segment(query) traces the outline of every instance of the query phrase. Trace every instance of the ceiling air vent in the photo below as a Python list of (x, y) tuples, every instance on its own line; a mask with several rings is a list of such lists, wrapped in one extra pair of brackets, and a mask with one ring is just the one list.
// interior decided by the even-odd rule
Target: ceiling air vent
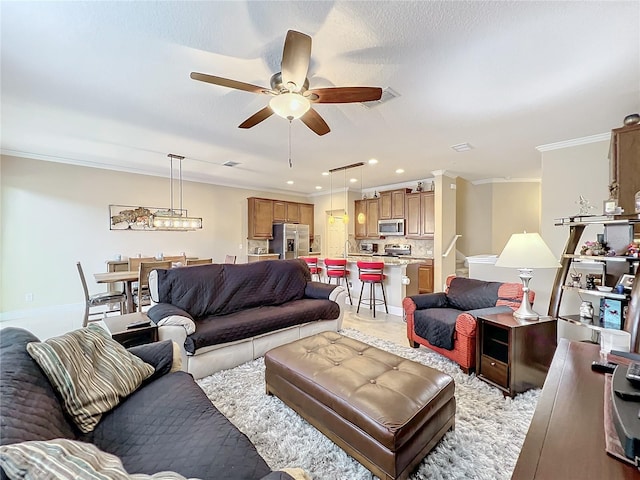
[(376, 107), (393, 99), (401, 95), (390, 87), (386, 87), (388, 88), (383, 89), (381, 98), (379, 100), (367, 102), (361, 102), (361, 105), (369, 109)]
[(222, 164), (224, 166), (230, 167), (234, 167), (240, 164), (239, 162), (229, 161), (227, 161)]
[(451, 146), (452, 149), (457, 152), (462, 152), (471, 150), (473, 148), (471, 144), (465, 142), (465, 143), (458, 144)]

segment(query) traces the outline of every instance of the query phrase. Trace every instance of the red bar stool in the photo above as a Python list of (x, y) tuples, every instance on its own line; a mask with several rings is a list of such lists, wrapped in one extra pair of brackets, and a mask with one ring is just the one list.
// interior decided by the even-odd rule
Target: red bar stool
[(311, 275), (312, 281), (315, 275), (319, 283), (320, 280), (320, 276), (322, 272), (322, 268), (318, 266), (318, 257), (299, 257), (306, 262), (309, 268)]
[(339, 285), (342, 283), (342, 279), (346, 280), (345, 281), (350, 303), (352, 306), (353, 302), (351, 296), (348, 282), (348, 278), (349, 272), (346, 267), (347, 267), (347, 263), (346, 259), (333, 259), (325, 258), (324, 263), (326, 268), (326, 272), (328, 279), (328, 283), (331, 284), (332, 279), (336, 279), (336, 284)]
[[(383, 272), (384, 266), (384, 262), (378, 262), (358, 261), (357, 264), (359, 271), (359, 278), (361, 282), (361, 291), (357, 309), (357, 313), (359, 313), (360, 304), (362, 303), (362, 296), (364, 287), (366, 283), (370, 285), (370, 295), (368, 299), (364, 299), (369, 301), (369, 307), (373, 312), (373, 316), (375, 319), (377, 304), (384, 304), (386, 313), (389, 314), (388, 310), (385, 291), (383, 282), (386, 277)], [(375, 293), (375, 285), (380, 284), (382, 290), (383, 300), (376, 300)]]

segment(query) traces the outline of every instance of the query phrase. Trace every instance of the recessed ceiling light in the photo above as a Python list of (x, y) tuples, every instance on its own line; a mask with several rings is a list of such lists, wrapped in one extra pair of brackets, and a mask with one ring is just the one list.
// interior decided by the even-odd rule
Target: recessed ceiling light
[(378, 160), (374, 158), (372, 158), (368, 160), (368, 163), (374, 165), (372, 164), (377, 164), (378, 162)]
[(286, 183), (290, 185), (294, 184), (294, 181), (290, 180), (286, 182)]
[(471, 150), (473, 148), (471, 144), (470, 144), (466, 142), (465, 143), (457, 144), (450, 147), (457, 152), (462, 152)]
[(356, 183), (358, 180), (356, 178), (352, 178), (348, 181), (350, 181), (350, 183)]
[(329, 172), (322, 172), (323, 177), (324, 176), (328, 176), (329, 174)]
[(400, 169), (396, 169), (395, 172), (396, 174), (400, 174), (404, 173), (404, 169), (398, 168)]
[(315, 186), (316, 191), (317, 190), (321, 190), (322, 188), (322, 186)]

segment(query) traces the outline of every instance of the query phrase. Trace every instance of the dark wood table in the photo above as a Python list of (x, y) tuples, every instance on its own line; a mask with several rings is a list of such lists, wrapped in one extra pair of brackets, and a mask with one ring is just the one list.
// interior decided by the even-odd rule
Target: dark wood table
[[(588, 343), (571, 342), (566, 339), (561, 339), (556, 350), (547, 378), (511, 480), (548, 479), (598, 479), (617, 480), (640, 479), (640, 471), (635, 467), (608, 455), (605, 450), (604, 429), (604, 374), (591, 371), (591, 361), (600, 360), (600, 346)], [(609, 360), (621, 364), (630, 363), (626, 359), (609, 356)]]
[(478, 378), (495, 386), (511, 397), (532, 388), (541, 388), (544, 384), (548, 369), (552, 361), (556, 347), (557, 329), (557, 321), (550, 317), (541, 317), (535, 320), (518, 319), (511, 313), (479, 315), (477, 319), (476, 374)]
[[(108, 316), (103, 319), (105, 325), (112, 338), (127, 348), (148, 343), (152, 343), (158, 341), (158, 329), (156, 323), (150, 322), (147, 315), (141, 311), (129, 314), (112, 316)], [(134, 328), (126, 328), (130, 324), (141, 321), (150, 323), (145, 326)]]

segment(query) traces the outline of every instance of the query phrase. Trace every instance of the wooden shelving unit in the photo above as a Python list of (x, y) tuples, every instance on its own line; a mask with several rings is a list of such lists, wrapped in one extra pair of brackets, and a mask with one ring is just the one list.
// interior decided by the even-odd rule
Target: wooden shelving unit
[[(561, 268), (557, 271), (552, 291), (548, 314), (550, 316), (586, 326), (595, 330), (604, 328), (595, 314), (593, 321), (589, 322), (580, 319), (579, 315), (559, 315), (563, 295), (565, 291), (576, 291), (580, 293), (601, 297), (624, 300), (629, 299), (627, 314), (623, 329), (631, 334), (631, 351), (640, 353), (640, 268), (636, 265), (640, 262), (640, 258), (623, 256), (588, 256), (575, 253), (579, 245), (586, 226), (597, 224), (604, 225), (605, 229), (610, 225), (635, 225), (640, 224), (640, 214), (605, 217), (593, 216), (571, 217), (557, 221), (556, 226), (569, 226), (569, 236), (561, 260)], [(629, 293), (619, 294), (612, 292), (604, 292), (574, 287), (567, 285), (567, 279), (571, 265), (575, 260), (596, 261), (608, 263), (612, 262), (616, 263), (621, 267), (620, 263), (626, 263), (628, 273), (633, 274), (635, 269), (635, 275), (632, 289)]]

